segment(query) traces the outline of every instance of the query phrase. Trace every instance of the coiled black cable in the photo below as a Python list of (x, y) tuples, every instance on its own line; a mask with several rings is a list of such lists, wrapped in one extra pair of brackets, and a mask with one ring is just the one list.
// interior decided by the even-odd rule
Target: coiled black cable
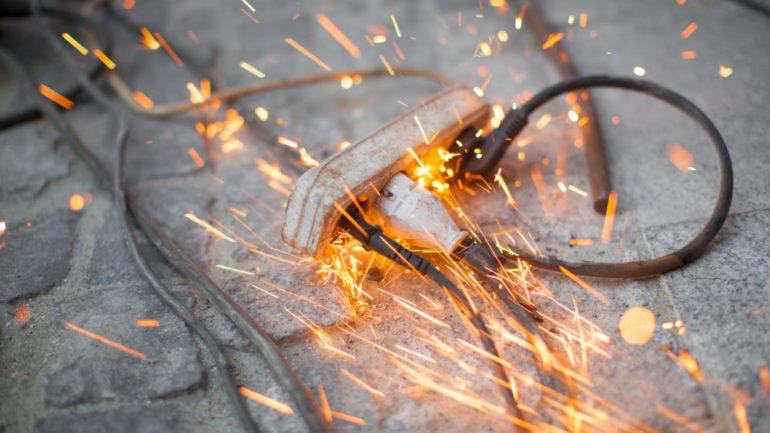
[(709, 219), (699, 233), (685, 245), (675, 251), (652, 259), (627, 262), (566, 261), (554, 256), (541, 256), (506, 248), (500, 248), (500, 253), (509, 258), (520, 258), (538, 267), (557, 271), (562, 267), (580, 275), (614, 278), (643, 278), (655, 276), (681, 267), (694, 261), (704, 253), (723, 225), (729, 212), (733, 190), (733, 173), (731, 160), (727, 146), (715, 125), (701, 109), (679, 93), (654, 83), (636, 78), (595, 75), (560, 82), (539, 92), (519, 108), (509, 111), (499, 128), (471, 146), (481, 149), (482, 158), (467, 158), (461, 168), (461, 172), (489, 176), (498, 165), (512, 141), (526, 126), (528, 117), (537, 109), (558, 96), (578, 90), (599, 87), (619, 88), (643, 93), (668, 103), (698, 123), (704, 130), (710, 139), (717, 157), (719, 170), (719, 186), (716, 203)]

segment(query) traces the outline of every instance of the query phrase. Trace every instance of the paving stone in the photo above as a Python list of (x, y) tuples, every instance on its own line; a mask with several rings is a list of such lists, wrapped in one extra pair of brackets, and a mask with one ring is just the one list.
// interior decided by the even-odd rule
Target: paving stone
[(6, 233), (0, 240), (5, 246), (0, 252), (0, 268), (4, 270), (0, 275), (0, 301), (7, 301), (45, 293), (64, 280), (70, 270), (70, 257), (75, 237), (75, 226), (79, 215), (70, 211), (58, 211), (49, 214), (30, 218), (31, 226), (27, 226), (27, 221), (9, 221)]
[[(698, 261), (684, 268), (665, 275), (663, 279), (671, 289), (674, 303), (687, 331), (686, 342), (708, 377), (716, 383), (746, 392), (753, 399), (749, 409), (749, 420), (758, 427), (770, 425), (770, 415), (758, 377), (760, 368), (770, 360), (770, 276), (770, 248), (764, 236), (770, 219), (770, 211), (764, 210), (731, 215), (718, 239)], [(658, 253), (684, 244), (694, 232), (700, 229), (700, 221), (692, 221), (647, 230), (654, 251)], [(726, 407), (731, 408), (732, 399), (726, 398)]]
[[(158, 299), (145, 287), (134, 286), (100, 290), (92, 287), (93, 293), (62, 302), (58, 308), (61, 320), (111, 339), (144, 354), (149, 360), (142, 360), (94, 341), (69, 329), (63, 323), (58, 343), (61, 350), (46, 376), (45, 401), (56, 408), (108, 400), (147, 400), (183, 393), (201, 386), (204, 379), (204, 372), (199, 360), (197, 346), (186, 329)], [(140, 319), (154, 319), (160, 323), (156, 328), (139, 328), (134, 323)]]
[(172, 406), (165, 405), (158, 407), (125, 407), (109, 411), (53, 415), (40, 420), (34, 430), (39, 433), (163, 433), (181, 431), (175, 428), (178, 422), (178, 411)]
[(41, 127), (39, 123), (33, 123), (13, 128), (0, 135), (0, 200), (7, 203), (30, 200), (40, 194), (44, 188), (54, 181), (61, 178), (69, 173), (69, 156), (56, 141), (56, 137), (50, 128)]

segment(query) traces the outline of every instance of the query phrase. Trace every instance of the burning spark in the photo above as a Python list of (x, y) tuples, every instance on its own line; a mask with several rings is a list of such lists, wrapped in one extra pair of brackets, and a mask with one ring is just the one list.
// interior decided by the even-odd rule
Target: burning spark
[(62, 38), (64, 39), (77, 50), (80, 54), (84, 55), (84, 56), (88, 54), (88, 50), (82, 45), (73, 37), (68, 33), (67, 34), (66, 32), (61, 34)]
[(242, 68), (259, 78), (265, 78), (265, 74), (261, 71), (250, 64), (244, 61), (241, 61), (239, 65)]
[(295, 41), (291, 38), (286, 38), (285, 42), (313, 61), (325, 70), (330, 72), (332, 68), (325, 63), (301, 45)]
[(570, 245), (575, 246), (589, 246), (593, 245), (593, 239), (588, 238), (586, 239), (580, 239), (574, 238), (576, 239), (570, 239)]
[(246, 0), (242, 0), (243, 4), (247, 6), (251, 12), (256, 12), (255, 8)]
[(129, 10), (133, 9), (135, 6), (135, 0), (124, 0), (123, 5), (124, 9)]
[(697, 52), (693, 50), (689, 50), (687, 51), (682, 51), (681, 54), (682, 59), (689, 60), (696, 59), (697, 57)]
[(353, 85), (353, 78), (348, 75), (346, 75), (341, 78), (340, 83), (341, 87), (344, 89), (350, 89)]
[(567, 186), (567, 189), (583, 197), (587, 197), (587, 192), (571, 184)]
[(40, 84), (39, 88), (39, 92), (44, 96), (62, 107), (66, 109), (71, 109), (74, 104), (72, 101), (44, 84)]
[(161, 46), (158, 41), (146, 27), (141, 27), (140, 32), (141, 35), (140, 42), (150, 50), (158, 50)]
[(255, 114), (262, 122), (267, 121), (269, 117), (269, 114), (268, 110), (264, 107), (260, 106), (255, 108)]
[(601, 238), (603, 243), (607, 243), (611, 240), (617, 204), (618, 195), (616, 191), (611, 191), (608, 197), (608, 201), (604, 224), (603, 225)]
[(633, 69), (633, 73), (638, 76), (641, 77), (645, 76), (646, 72), (645, 68), (644, 68), (640, 66), (635, 66)]
[(116, 66), (114, 62), (104, 53), (99, 49), (94, 49), (93, 53), (107, 68), (111, 70), (115, 69)]
[(361, 58), (361, 52), (358, 46), (349, 39), (326, 15), (318, 14), (317, 16), (317, 20), (322, 27), (346, 50), (355, 58)]
[(365, 426), (367, 425), (366, 421), (358, 417), (332, 410), (331, 413), (332, 416), (337, 419), (361, 426)]
[(656, 320), (653, 312), (642, 306), (638, 306), (627, 309), (622, 315), (618, 326), (621, 336), (627, 343), (635, 345), (644, 345), (651, 339), (654, 333)]
[(546, 113), (541, 116), (541, 117), (536, 123), (535, 125), (538, 129), (542, 129), (546, 127), (550, 122), (552, 118), (551, 114)]
[(6, 221), (2, 220), (0, 220), (0, 235), (1, 237), (5, 233), (7, 229), (7, 225)]
[(29, 307), (26, 303), (22, 303), (18, 305), (14, 311), (13, 316), (14, 320), (18, 326), (23, 327), (28, 323), (31, 315)]
[(283, 145), (293, 149), (297, 149), (300, 147), (299, 146), (296, 142), (292, 140), (282, 136), (278, 136), (277, 138), (277, 142)]
[(594, 288), (589, 284), (585, 281), (573, 273), (563, 266), (559, 266), (559, 269), (568, 277), (597, 298), (605, 304), (609, 305), (609, 300), (600, 292)]
[(678, 143), (673, 143), (668, 147), (667, 152), (668, 158), (676, 168), (683, 172), (692, 171), (694, 162), (692, 154), (683, 146)]
[(561, 33), (554, 34), (550, 34), (545, 42), (543, 43), (542, 48), (543, 50), (547, 50), (552, 47), (564, 38), (564, 33), (560, 32)]
[(284, 403), (280, 401), (272, 399), (264, 395), (251, 390), (243, 386), (239, 388), (240, 393), (247, 398), (248, 398), (269, 408), (286, 415), (292, 415), (293, 411), (291, 407)]
[(402, 37), (400, 29), (395, 17), (392, 15), (390, 16), (392, 22), (398, 38), (400, 38)]
[(197, 167), (200, 168), (204, 166), (205, 165), (205, 161), (203, 159), (200, 155), (194, 148), (190, 147), (187, 152), (190, 157), (191, 158), (192, 158)]
[(151, 319), (138, 319), (135, 323), (136, 326), (142, 328), (156, 328), (159, 326), (159, 322), (157, 320)]
[(164, 49), (174, 61), (180, 68), (184, 67), (184, 64), (175, 52), (162, 36), (156, 31), (154, 34), (156, 40)]
[(687, 26), (685, 28), (681, 33), (681, 37), (684, 39), (688, 39), (697, 29), (698, 28), (698, 24), (696, 22), (692, 22)]
[(586, 28), (587, 24), (587, 14), (585, 13), (581, 13), (580, 15), (580, 19), (579, 24), (581, 28)]
[(207, 222), (202, 220), (193, 213), (190, 212), (183, 215), (188, 219), (204, 228), (207, 232), (219, 238), (234, 243), (236, 242), (231, 238), (216, 228), (212, 226)]
[(86, 196), (79, 194), (72, 194), (69, 199), (69, 208), (73, 211), (77, 212), (82, 210), (89, 201)]
[(233, 272), (251, 276), (255, 275), (255, 273), (250, 271), (243, 270), (219, 264), (216, 264), (215, 267), (221, 269)]
[(146, 95), (142, 92), (138, 90), (135, 90), (132, 95), (133, 100), (142, 107), (147, 110), (150, 110), (154, 104), (152, 100)]
[(499, 30), (497, 36), (501, 43), (502, 41), (503, 43), (508, 41), (509, 37), (508, 33), (504, 30)]
[(101, 336), (79, 327), (71, 323), (64, 321), (65, 325), (71, 329), (83, 335), (99, 342), (106, 345), (124, 352), (141, 360), (146, 361), (149, 359), (142, 353), (130, 348), (113, 341)]
[(744, 404), (736, 397), (733, 402), (733, 412), (734, 414), (741, 433), (750, 433), (751, 429), (750, 424), (747, 418), (746, 410)]
[(387, 60), (384, 55), (380, 54), (379, 57), (379, 58), (388, 71), (389, 75), (393, 76), (396, 74)]
[(681, 349), (679, 355), (680, 355), (678, 359), (681, 367), (688, 373), (699, 383), (703, 383), (703, 379), (704, 379), (702, 371), (696, 359), (691, 355), (687, 349)]
[(355, 376), (344, 368), (339, 369), (342, 373), (344, 375), (355, 383), (363, 389), (373, 395), (373, 396), (383, 398), (385, 394), (367, 384), (363, 381)]
[(730, 67), (724, 65), (720, 65), (720, 68), (719, 73), (721, 77), (726, 78), (730, 76), (734, 71), (734, 69)]

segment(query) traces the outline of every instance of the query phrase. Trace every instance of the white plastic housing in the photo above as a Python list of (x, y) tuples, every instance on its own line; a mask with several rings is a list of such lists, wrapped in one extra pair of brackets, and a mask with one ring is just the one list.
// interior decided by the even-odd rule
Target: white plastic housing
[(465, 128), (484, 128), (487, 124), (490, 109), (487, 104), (472, 91), (464, 87), (449, 87), (383, 127), (362, 141), (343, 150), (303, 174), (298, 180), (288, 202), (282, 236), (287, 243), (302, 253), (321, 258), (330, 252), (328, 244), (341, 215), (340, 209), (347, 209), (352, 205), (353, 197), (359, 200), (372, 202), (377, 199), (377, 193), (397, 173), (410, 170), (416, 162), (408, 153), (409, 148), (417, 155), (423, 155), (427, 150), (438, 147), (447, 149)]
[(369, 208), (367, 214), (375, 224), (380, 225), (386, 235), (406, 242), (408, 246), (429, 249), (435, 249), (440, 246), (443, 251), (453, 252), (467, 236), (466, 232), (460, 230), (450, 216), (443, 204), (435, 194), (422, 187), (403, 173), (397, 173), (381, 191), (381, 195)]

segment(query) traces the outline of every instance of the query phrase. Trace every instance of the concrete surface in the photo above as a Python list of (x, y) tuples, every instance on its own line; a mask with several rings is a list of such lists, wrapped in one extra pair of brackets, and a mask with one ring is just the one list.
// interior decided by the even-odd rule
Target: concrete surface
[[(296, 155), (276, 142), (278, 135), (296, 141), (318, 160), (333, 154), (341, 141), (356, 142), (439, 87), (421, 79), (392, 77), (368, 80), (345, 91), (337, 83), (250, 96), (218, 109), (158, 121), (132, 115), (126, 170), (131, 193), (182, 249), (269, 331), (304, 381), (318, 395), (322, 386), (332, 409), (364, 420), (365, 426), (337, 419), (332, 424), (337, 431), (512, 431), (505, 420), (418, 385), (395, 360), (429, 366), (464, 391), (500, 405), (495, 385), (483, 376), (489, 365), (456, 340), (474, 342), (438, 287), (378, 260), (363, 285), (372, 298), (364, 314), (355, 317), (334, 283), (320, 280), (317, 264), (291, 255), (279, 236), (289, 182), (277, 182), (260, 171), (260, 160), (283, 163), (282, 171), (290, 178), (297, 177)], [(736, 173), (732, 215), (708, 253), (694, 264), (659, 278), (636, 281), (585, 279), (610, 301), (604, 303), (561, 274), (534, 269), (533, 301), (544, 314), (554, 318), (553, 338), (572, 358), (572, 367), (589, 379), (572, 396), (585, 404), (584, 431), (740, 431), (740, 407), (745, 407), (752, 432), (770, 432), (770, 376), (764, 384), (759, 374), (770, 360), (770, 249), (765, 238), (770, 224), (770, 150), (767, 138), (770, 54), (770, 21), (733, 2), (711, 0), (624, 2), (555, 0), (541, 3), (547, 19), (567, 36), (561, 43), (581, 72), (631, 75), (635, 66), (644, 67), (647, 78), (679, 91), (704, 109), (728, 142)], [(174, 432), (241, 431), (201, 344), (157, 298), (136, 268), (120, 238), (113, 201), (44, 120), (33, 120), (0, 132), (0, 220), (6, 223), (0, 246), (0, 432)], [(397, 66), (434, 68), (469, 86), (481, 86), (490, 75), (484, 98), (505, 107), (559, 78), (526, 29), (515, 30), (516, 5), (503, 14), (478, 1), (339, 1), (318, 3), (251, 1), (258, 24), (244, 14), (245, 3), (195, 1), (139, 2), (129, 11), (116, 2), (117, 13), (164, 35), (187, 65), (179, 69), (164, 50), (141, 50), (136, 33), (110, 23), (115, 42), (111, 55), (131, 89), (141, 90), (157, 104), (188, 99), (187, 83), (209, 78), (216, 90), (259, 80), (237, 65), (242, 59), (264, 71), (267, 81), (324, 71), (283, 41), (290, 36), (336, 70), (381, 67), (380, 53)], [(682, 245), (703, 224), (715, 199), (716, 162), (702, 132), (672, 109), (642, 96), (599, 90), (594, 95), (607, 144), (612, 182), (621, 200), (612, 243), (598, 243), (604, 218), (592, 212), (588, 198), (558, 189), (557, 182), (588, 190), (585, 161), (565, 104), (555, 103), (542, 110), (554, 119), (544, 127), (529, 126), (522, 135), (530, 144), (510, 151), (502, 170), (512, 189), (520, 212), (511, 211), (501, 190), (457, 199), (486, 233), (520, 226), (546, 251), (572, 258), (609, 260), (649, 258)], [(212, 330), (223, 346), (237, 383), (276, 400), (289, 401), (258, 355), (236, 328), (158, 253), (137, 229), (143, 251), (169, 288)], [(0, 44), (22, 54), (40, 81), (60, 90), (73, 84), (27, 20), (0, 21)], [(505, 358), (513, 364), (529, 419), (564, 427), (537, 381), (545, 380), (522, 349), (499, 340)], [(91, 149), (106, 163), (113, 160), (112, 120), (87, 98), (78, 96), (66, 115)], [(617, 331), (621, 314), (634, 305), (649, 308), (658, 320), (652, 340), (641, 346), (626, 344)], [(226, 108), (238, 108), (246, 122), (235, 134), (244, 148), (225, 154), (220, 138), (206, 139), (196, 132), (196, 122), (223, 120)], [(252, 415), (266, 432), (302, 432), (301, 420), (250, 401)], [(316, 21), (316, 13), (326, 14), (362, 49), (361, 59), (353, 59)], [(183, 216), (189, 212), (247, 241), (248, 245), (216, 238)], [(142, 353), (148, 360), (138, 359), (74, 332), (68, 322)], [(695, 170), (678, 171), (666, 155), (672, 143), (679, 143), (691, 153)], [(25, 109), (29, 100), (5, 80), (0, 95), (14, 95), (4, 114)], [(493, 42), (493, 56), (474, 56), (478, 42), (507, 30), (509, 42)], [(700, 364), (700, 376), (693, 377), (674, 361), (685, 351)], [(439, 326), (402, 307), (394, 296), (407, 300), (450, 327)], [(459, 351), (456, 358), (443, 356), (425, 335), (435, 335)], [(371, 47), (363, 36), (378, 31), (377, 24), (388, 33), (388, 42)], [(71, 194), (91, 195), (83, 211), (68, 209)], [(326, 333), (332, 345), (346, 354), (325, 349), (307, 322)], [(538, 194), (531, 173), (536, 166), (547, 188)], [(350, 374), (379, 389), (384, 398), (363, 390)], [(594, 238), (594, 246), (569, 246), (572, 238)], [(680, 335), (662, 325), (680, 320), (687, 331)], [(57, 24), (61, 30), (82, 36), (74, 22)], [(686, 40), (679, 34), (693, 21), (699, 28)], [(257, 105), (269, 109), (268, 122), (253, 115)], [(206, 161), (202, 168), (187, 154), (192, 148)], [(605, 334), (610, 342), (569, 337)], [(157, 320), (158, 327), (138, 327), (136, 320)], [(403, 37), (395, 35), (390, 16), (396, 17)], [(735, 70), (727, 77), (720, 76), (720, 64)], [(682, 59), (685, 50), (697, 51), (697, 59)], [(585, 29), (578, 24), (581, 12), (588, 16)], [(79, 58), (85, 68), (94, 65), (92, 58)]]

